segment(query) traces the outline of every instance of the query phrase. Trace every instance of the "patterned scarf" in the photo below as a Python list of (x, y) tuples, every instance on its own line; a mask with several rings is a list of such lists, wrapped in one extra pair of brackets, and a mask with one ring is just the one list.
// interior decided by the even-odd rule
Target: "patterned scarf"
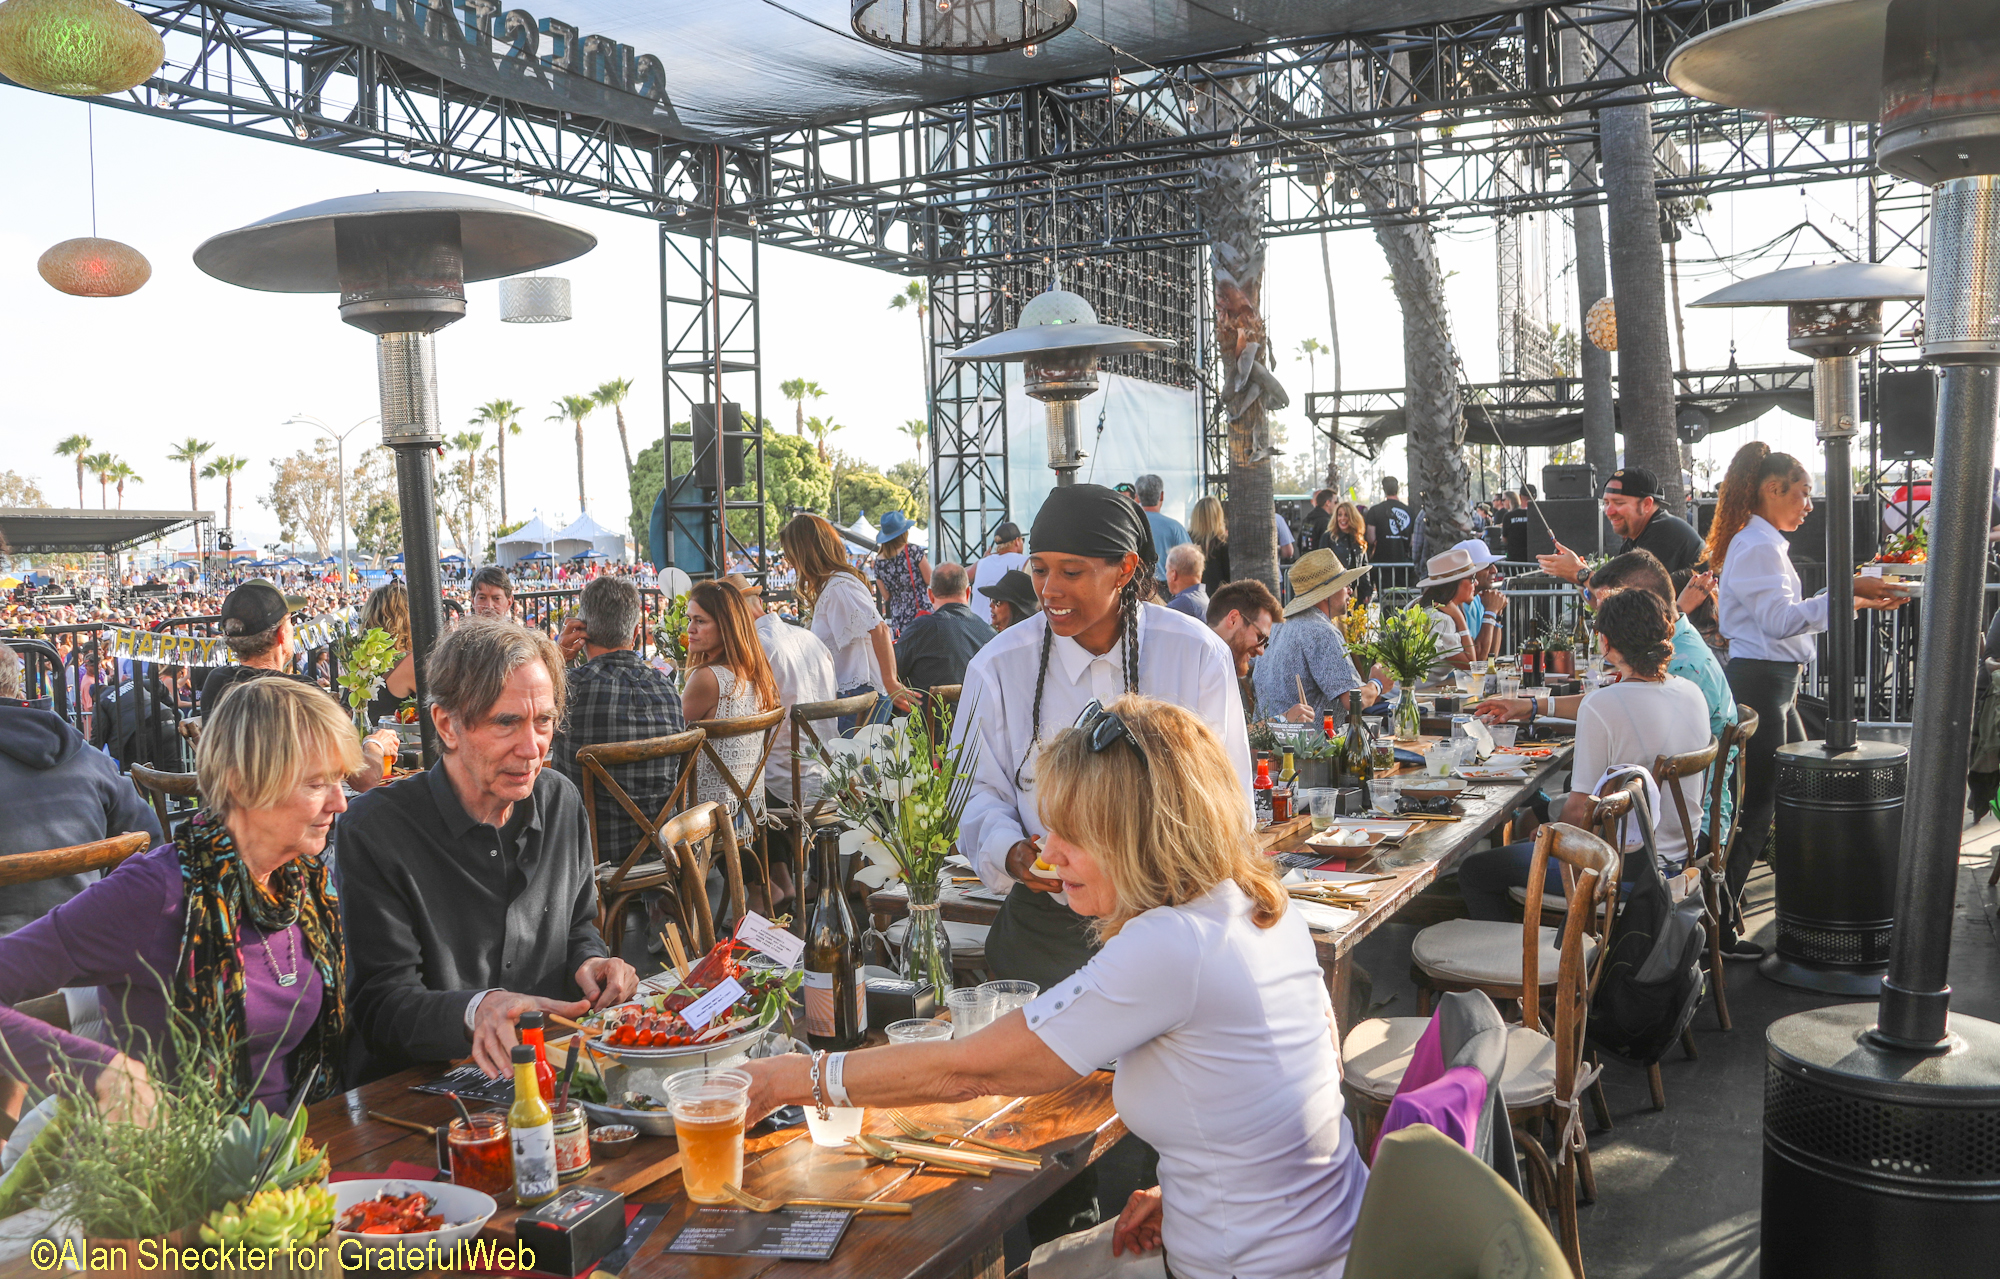
[(268, 888), (259, 886), (244, 866), (233, 838), (220, 819), (203, 809), (187, 822), (175, 844), (186, 895), (186, 915), (173, 992), (174, 1007), (205, 1043), (230, 1045), (241, 1108), (247, 1110), (255, 1092), (247, 1048), (246, 979), (238, 929), (245, 920), (270, 933), (298, 924), (305, 938), (307, 955), (322, 979), (323, 991), (319, 1014), (290, 1059), (292, 1086), (312, 1075), (310, 1103), (338, 1092), (347, 1024), (344, 947), (337, 901), (323, 857), (294, 859), (270, 875)]

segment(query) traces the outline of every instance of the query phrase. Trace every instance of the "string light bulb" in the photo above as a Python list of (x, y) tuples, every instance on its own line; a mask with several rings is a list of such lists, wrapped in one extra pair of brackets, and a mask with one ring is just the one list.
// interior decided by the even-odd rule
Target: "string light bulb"
[(1039, 44), (1030, 43), (1024, 46), (1022, 51), (1024, 57), (1033, 58), (1037, 56), (1039, 52)]
[(1228, 145), (1233, 148), (1241, 146), (1241, 131), (1239, 122), (1233, 129), (1228, 142)]

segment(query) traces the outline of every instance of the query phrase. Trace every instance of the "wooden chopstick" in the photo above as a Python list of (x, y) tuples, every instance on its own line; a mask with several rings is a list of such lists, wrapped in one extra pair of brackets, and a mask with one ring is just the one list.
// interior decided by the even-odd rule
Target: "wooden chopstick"
[(551, 1012), (546, 1014), (548, 1020), (558, 1025), (571, 1030), (586, 1039), (602, 1034), (602, 1029), (594, 1029), (561, 1015)]
[(670, 921), (666, 925), (665, 936), (670, 952), (674, 960), (677, 972), (684, 984), (687, 982), (691, 970), (686, 950), (682, 943), (679, 930), (676, 924)]
[(435, 1136), (437, 1127), (385, 1114), (372, 1110), (366, 1112), (368, 1118), (402, 1128), (428, 1136)]

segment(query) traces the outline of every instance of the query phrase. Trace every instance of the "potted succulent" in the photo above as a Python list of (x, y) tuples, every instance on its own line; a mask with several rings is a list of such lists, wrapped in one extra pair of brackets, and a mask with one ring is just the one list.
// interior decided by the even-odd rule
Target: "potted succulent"
[(1338, 766), (1343, 740), (1340, 736), (1330, 738), (1318, 727), (1294, 743), (1294, 763), (1298, 787), (1308, 789), (1331, 788), (1337, 784)]

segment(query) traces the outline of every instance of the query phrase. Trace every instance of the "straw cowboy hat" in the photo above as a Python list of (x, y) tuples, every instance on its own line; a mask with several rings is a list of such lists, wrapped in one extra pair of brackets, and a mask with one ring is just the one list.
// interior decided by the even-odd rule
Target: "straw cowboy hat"
[(1483, 567), (1468, 550), (1457, 546), (1427, 560), (1428, 576), (1415, 586), (1420, 590), (1469, 577), (1475, 574)]
[(1290, 569), (1289, 579), (1295, 597), (1284, 607), (1284, 616), (1291, 617), (1310, 609), (1370, 571), (1370, 566), (1348, 569), (1331, 549), (1318, 549), (1301, 556)]

